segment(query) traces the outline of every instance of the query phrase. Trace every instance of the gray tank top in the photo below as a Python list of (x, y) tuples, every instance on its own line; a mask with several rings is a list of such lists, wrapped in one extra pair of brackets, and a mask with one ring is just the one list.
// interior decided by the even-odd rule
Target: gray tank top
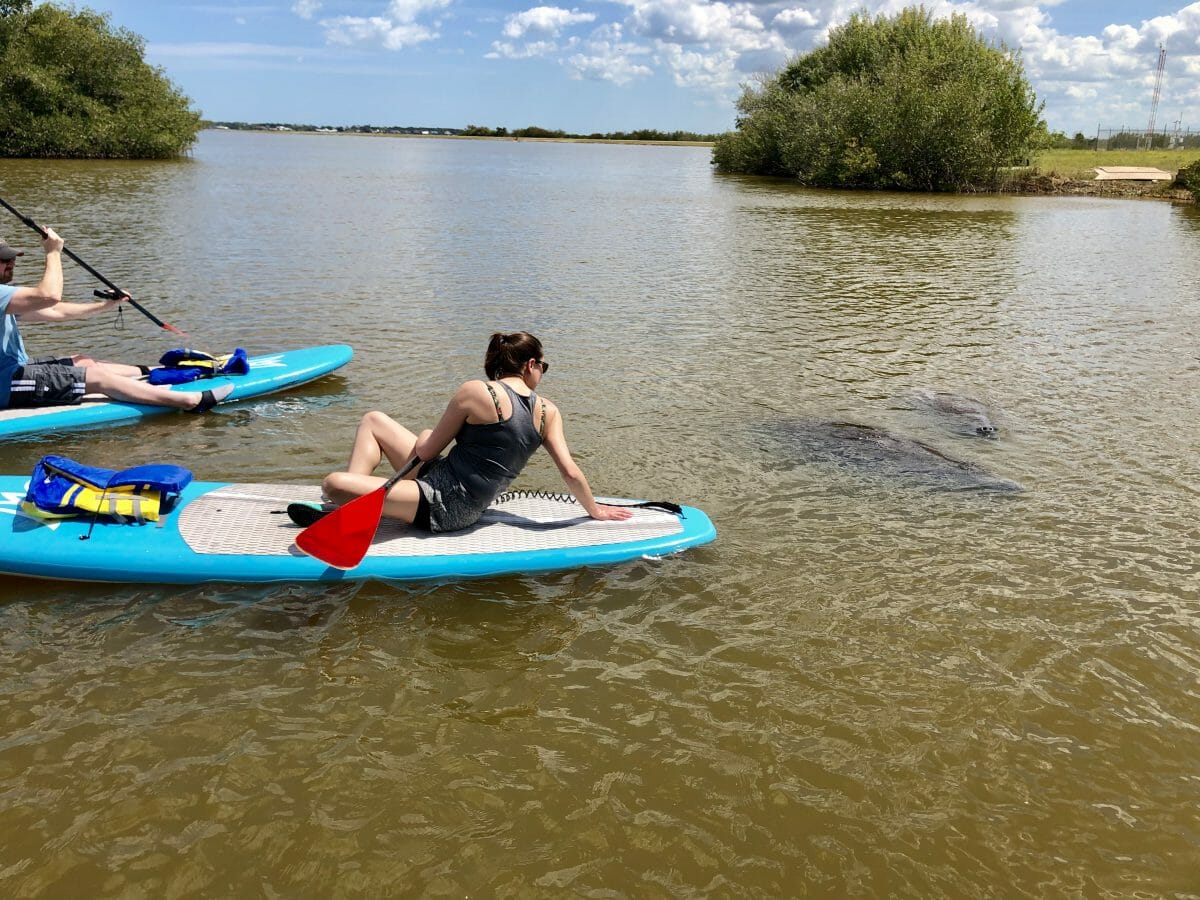
[(492, 501), (510, 485), (542, 442), (542, 436), (534, 420), (538, 397), (535, 392), (523, 397), (503, 382), (499, 382), (509, 394), (513, 413), (502, 421), (480, 424), (467, 423), (462, 426), (448, 455), (420, 477), (418, 483), (430, 505), (430, 524), (433, 531), (448, 531), (466, 527), (474, 523)]

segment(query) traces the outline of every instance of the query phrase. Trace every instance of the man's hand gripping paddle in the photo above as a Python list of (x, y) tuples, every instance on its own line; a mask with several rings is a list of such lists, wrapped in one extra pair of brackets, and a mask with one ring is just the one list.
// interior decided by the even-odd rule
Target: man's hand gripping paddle
[[(107, 299), (118, 299), (125, 296), (132, 306), (161, 328), (184, 337), (188, 336), (185, 332), (159, 319), (122, 290), (70, 250), (64, 246), (62, 252), (74, 261), (90, 274), (109, 288), (108, 292), (94, 291), (95, 295)], [(45, 237), (46, 231), (32, 219), (23, 215), (1, 197), (0, 204), (31, 229), (37, 232), (40, 236)]]
[(295, 540), (296, 546), (304, 553), (330, 566), (345, 570), (353, 569), (362, 561), (370, 547), (383, 514), (383, 509), (389, 490), (422, 461), (415, 457), (378, 488), (333, 510), (301, 532)]

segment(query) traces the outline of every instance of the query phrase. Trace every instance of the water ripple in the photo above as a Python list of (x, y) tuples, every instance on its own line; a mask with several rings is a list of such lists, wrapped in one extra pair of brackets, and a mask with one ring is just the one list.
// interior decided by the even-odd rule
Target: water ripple
[[(7, 446), (7, 470), (27, 472), (47, 448), (103, 466), (182, 460), (205, 479), (311, 481), (342, 464), (358, 416), (379, 407), (418, 427), (439, 416), (451, 384), (476, 375), (491, 330), (527, 326), (545, 339), (554, 367), (543, 388), (564, 409), (573, 450), (598, 491), (694, 502), (713, 516), (720, 540), (678, 557), (539, 577), (428, 585), (92, 587), (11, 580), (0, 605), (0, 799), (6, 816), (0, 882), (8, 896), (241, 894), (554, 897), (1005, 896), (1193, 896), (1197, 886), (1198, 622), (1197, 306), (1182, 285), (1200, 281), (1195, 215), (1164, 204), (1041, 198), (900, 196), (806, 191), (786, 182), (713, 176), (707, 150), (205, 133), (194, 160), (173, 165), (0, 161), (14, 205), (60, 227), (76, 249), (212, 350), (237, 345), (255, 352), (340, 340), (354, 344), (357, 358), (338, 377), (203, 418), (163, 417), (132, 430), (69, 433)], [(800, 421), (867, 425), (1022, 484), (1021, 494), (950, 490), (874, 459), (815, 458), (793, 427)], [(110, 357), (153, 360), (171, 341), (132, 318), (64, 325), (53, 340), (102, 347)], [(920, 389), (980, 397), (1001, 429), (993, 441), (964, 434), (909, 400)], [(553, 463), (538, 458), (521, 480), (526, 487), (556, 487)], [(35, 329), (28, 343), (49, 350), (50, 334)], [(71, 267), (73, 293), (92, 287)]]

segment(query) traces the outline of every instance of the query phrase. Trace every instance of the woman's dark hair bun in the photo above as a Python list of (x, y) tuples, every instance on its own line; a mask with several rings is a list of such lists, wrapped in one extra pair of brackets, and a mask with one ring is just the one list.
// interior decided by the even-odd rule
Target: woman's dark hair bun
[(540, 360), (544, 357), (541, 343), (537, 338), (526, 332), (520, 331), (511, 333), (494, 333), (491, 338), (485, 356), (485, 373), (489, 379), (494, 380), (507, 376), (520, 374), (526, 361), (530, 359)]

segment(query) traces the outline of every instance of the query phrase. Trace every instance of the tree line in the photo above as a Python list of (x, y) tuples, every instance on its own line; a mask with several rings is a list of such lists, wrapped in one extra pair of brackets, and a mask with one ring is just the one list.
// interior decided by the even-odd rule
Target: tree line
[(264, 131), (284, 131), (353, 134), (423, 134), (436, 135), (461, 133), (461, 129), (432, 126), (390, 126), (372, 125), (326, 126), (302, 123), (284, 122), (251, 122), (205, 120), (202, 127), (227, 130)]
[(533, 126), (514, 129), (468, 125), (464, 128), (435, 126), (392, 126), (378, 125), (322, 126), (310, 124), (269, 122), (255, 123), (216, 121), (204, 121), (204, 127), (231, 130), (257, 130), (338, 133), (409, 134), (512, 138), (582, 139), (589, 140), (683, 142), (714, 142), (718, 134), (702, 134), (681, 130), (666, 132), (650, 129), (601, 133), (579, 134)]
[(1163, 149), (1193, 149), (1200, 148), (1200, 134), (1190, 132), (1176, 136), (1170, 133), (1156, 132), (1148, 138), (1144, 132), (1121, 131), (1110, 134), (1108, 138), (1089, 137), (1078, 131), (1070, 139), (1062, 131), (1049, 134), (1045, 145), (1051, 149), (1091, 150), (1100, 149), (1116, 150)]
[(547, 129), (536, 126), (531, 126), (510, 130), (505, 127), (488, 128), (484, 126), (468, 125), (461, 133), (467, 136), (478, 136), (524, 138), (579, 139), (591, 140), (681, 142), (713, 142), (718, 138), (718, 134), (703, 134), (680, 130), (665, 132), (654, 129), (639, 129), (627, 132), (621, 131), (604, 133), (596, 132), (586, 134)]

